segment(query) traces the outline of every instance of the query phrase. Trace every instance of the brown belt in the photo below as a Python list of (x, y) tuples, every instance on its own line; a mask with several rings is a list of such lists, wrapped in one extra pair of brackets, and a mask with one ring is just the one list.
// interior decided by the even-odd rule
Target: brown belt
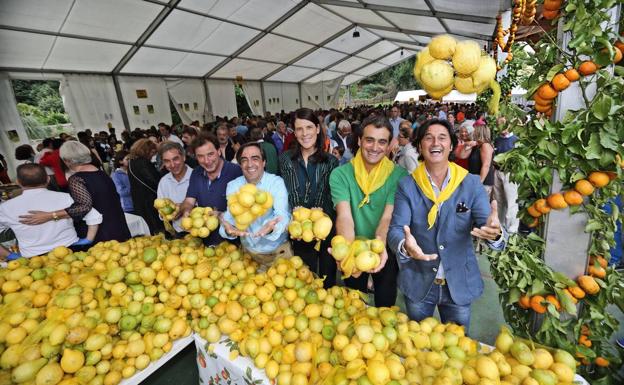
[(433, 284), (440, 285), (446, 285), (446, 279), (435, 278), (433, 282), (435, 283)]

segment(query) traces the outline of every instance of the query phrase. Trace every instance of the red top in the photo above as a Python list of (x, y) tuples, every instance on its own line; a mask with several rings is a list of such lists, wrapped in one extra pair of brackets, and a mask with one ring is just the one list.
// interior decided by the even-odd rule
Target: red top
[(58, 149), (45, 153), (41, 158), (39, 163), (44, 166), (50, 167), (54, 172), (55, 178), (57, 183), (61, 188), (65, 188), (68, 184), (63, 170), (61, 165), (61, 161)]

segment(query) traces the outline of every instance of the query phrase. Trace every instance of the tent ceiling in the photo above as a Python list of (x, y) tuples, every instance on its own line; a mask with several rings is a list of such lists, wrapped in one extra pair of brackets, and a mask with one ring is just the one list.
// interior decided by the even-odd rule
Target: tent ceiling
[[(435, 34), (448, 33), (462, 39), (474, 39), (484, 46), (494, 32), (496, 14), (510, 7), (510, 0), (488, 1), (474, 0), (312, 0), (3, 0), (0, 9), (0, 71), (67, 72), (217, 78), (231, 79), (236, 78), (290, 82), (314, 82), (344, 77), (341, 84), (350, 84), (415, 55)], [(356, 27), (361, 37), (352, 38)]]

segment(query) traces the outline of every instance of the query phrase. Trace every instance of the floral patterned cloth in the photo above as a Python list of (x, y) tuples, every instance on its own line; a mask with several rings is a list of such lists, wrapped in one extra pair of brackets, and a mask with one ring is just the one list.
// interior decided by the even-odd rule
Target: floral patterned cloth
[(250, 358), (237, 355), (233, 351), (238, 349), (237, 344), (226, 337), (217, 343), (211, 344), (195, 333), (194, 337), (197, 353), (197, 360), (199, 376), (199, 383), (205, 385), (275, 385), (275, 381), (267, 378), (264, 370), (258, 369)]

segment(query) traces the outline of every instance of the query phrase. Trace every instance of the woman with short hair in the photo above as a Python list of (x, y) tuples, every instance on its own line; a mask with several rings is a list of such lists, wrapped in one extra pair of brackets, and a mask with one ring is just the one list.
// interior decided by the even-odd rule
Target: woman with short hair
[(150, 160), (157, 154), (157, 145), (149, 138), (138, 139), (132, 146), (129, 155), (128, 171), (134, 210), (135, 214), (144, 218), (148, 225), (152, 234), (156, 234), (160, 232), (164, 231), (164, 226), (156, 210), (153, 206), (153, 202), (157, 197), (157, 189), (160, 178), (160, 175)]
[[(284, 180), (288, 193), (289, 204), (291, 208), (302, 207), (310, 208), (319, 207), (335, 222), (335, 216), (329, 185), (329, 177), (331, 173), (338, 165), (338, 160), (329, 153), (324, 151), (325, 139), (325, 133), (322, 129), (318, 119), (312, 110), (307, 108), (300, 108), (295, 112), (294, 129), (295, 140), (290, 149), (281, 154), (279, 161), (280, 173)], [(292, 240), (294, 254), (300, 256), (313, 272), (325, 278), (324, 284), (326, 288), (336, 285), (336, 263), (326, 250), (330, 247), (330, 241), (336, 230), (332, 230), (317, 252), (314, 242), (308, 243), (302, 241)]]
[(23, 217), (22, 223), (29, 224), (40, 224), (52, 220), (70, 217), (74, 220), (77, 234), (81, 238), (85, 238), (87, 233), (87, 224), (82, 220), (93, 207), (104, 216), (93, 242), (96, 243), (101, 241), (116, 240), (122, 242), (130, 239), (130, 234), (115, 186), (110, 177), (98, 168), (91, 164), (92, 154), (89, 148), (77, 141), (68, 141), (61, 146), (59, 152), (60, 158), (72, 173), (68, 180), (68, 186), (69, 192), (74, 202), (71, 206), (65, 209), (51, 212), (34, 212)]

